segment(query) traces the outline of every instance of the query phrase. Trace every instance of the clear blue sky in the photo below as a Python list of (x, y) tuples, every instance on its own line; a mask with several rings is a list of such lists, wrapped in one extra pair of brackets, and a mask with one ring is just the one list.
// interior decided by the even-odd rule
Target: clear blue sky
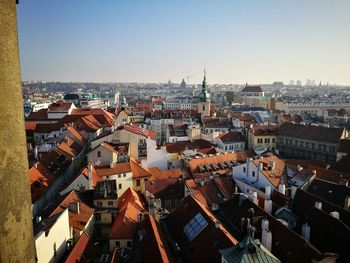
[(310, 78), (318, 81), (350, 85), (350, 0), (179, 0), (173, 1), (157, 0), (49, 0), (21, 0), (17, 8), (22, 72), (23, 80), (91, 81), (98, 82), (122, 81), (127, 82), (164, 82), (170, 79), (174, 82), (180, 82), (186, 75), (193, 75), (189, 82), (198, 83), (202, 79), (203, 69), (207, 69), (208, 83), (268, 83), (278, 80), (285, 81)]

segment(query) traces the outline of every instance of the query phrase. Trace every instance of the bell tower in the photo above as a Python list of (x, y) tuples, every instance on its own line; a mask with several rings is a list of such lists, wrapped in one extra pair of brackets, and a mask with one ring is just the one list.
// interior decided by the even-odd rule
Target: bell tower
[(211, 104), (210, 101), (210, 95), (206, 90), (207, 86), (206, 79), (206, 71), (204, 71), (204, 77), (202, 83), (202, 90), (200, 94), (199, 94), (197, 107), (198, 109), (198, 113), (200, 113), (202, 118), (203, 117), (210, 116), (210, 108)]

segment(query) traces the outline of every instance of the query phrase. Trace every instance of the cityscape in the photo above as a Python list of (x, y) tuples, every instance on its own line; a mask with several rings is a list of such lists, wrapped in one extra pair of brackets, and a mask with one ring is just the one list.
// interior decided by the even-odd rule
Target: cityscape
[[(0, 105), (2, 126), (0, 130), (0, 178), (3, 182), (1, 187), (0, 238), (0, 262), (77, 263), (155, 262), (284, 263), (350, 263), (350, 89), (348, 49), (343, 43), (350, 21), (347, 12), (350, 4), (340, 0), (337, 7), (324, 0), (300, 4), (302, 9), (292, 1), (281, 3), (269, 0), (265, 3), (236, 1), (217, 3), (182, 1), (176, 3), (126, 3), (83, 1), (76, 2), (14, 1), (6, 0), (0, 3), (0, 47)], [(339, 15), (332, 21), (324, 21), (323, 15), (335, 11)], [(310, 35), (301, 42), (295, 39)], [(245, 39), (255, 34), (258, 38)], [(111, 42), (116, 50), (111, 52)], [(236, 54), (235, 47), (242, 49)]]

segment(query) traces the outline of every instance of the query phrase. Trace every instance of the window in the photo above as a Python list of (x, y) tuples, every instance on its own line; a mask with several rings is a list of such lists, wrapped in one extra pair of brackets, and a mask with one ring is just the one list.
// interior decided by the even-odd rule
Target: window
[(263, 139), (261, 138), (262, 139), (257, 139), (258, 144), (259, 143), (263, 143)]
[(113, 206), (113, 201), (108, 201), (108, 206)]
[(118, 248), (120, 247), (120, 241), (116, 241), (115, 243), (115, 247)]
[(118, 189), (122, 189), (122, 184), (119, 184), (118, 187)]
[(275, 138), (272, 138), (272, 143), (275, 143)]
[(205, 111), (205, 105), (203, 105), (203, 111)]
[(270, 139), (269, 138), (265, 138), (265, 143), (270, 143)]
[(97, 157), (101, 157), (101, 151), (98, 151), (97, 153)]
[(102, 201), (97, 201), (97, 206), (101, 206), (100, 207), (102, 206)]
[(208, 223), (203, 216), (199, 213), (198, 213), (184, 226), (183, 230), (189, 240), (192, 241), (208, 224)]
[(136, 186), (140, 186), (141, 184), (140, 183), (140, 179), (137, 179), (136, 182)]
[(118, 178), (121, 178), (121, 174), (118, 174)]
[(252, 171), (252, 176), (255, 177), (255, 171)]
[(100, 213), (96, 213), (95, 216), (95, 220), (97, 221), (101, 221), (101, 214)]
[(127, 241), (127, 247), (130, 248), (131, 248), (132, 244), (131, 241)]
[(245, 174), (246, 170), (246, 167), (243, 167), (243, 171)]
[(336, 152), (335, 151), (335, 147), (331, 147), (333, 146), (329, 147), (329, 151), (332, 153)]
[(283, 138), (280, 138), (279, 141), (282, 145), (283, 143)]
[(126, 174), (124, 172), (123, 177), (126, 177)]
[(315, 143), (312, 143), (311, 145), (311, 149), (313, 149), (314, 151), (315, 147)]

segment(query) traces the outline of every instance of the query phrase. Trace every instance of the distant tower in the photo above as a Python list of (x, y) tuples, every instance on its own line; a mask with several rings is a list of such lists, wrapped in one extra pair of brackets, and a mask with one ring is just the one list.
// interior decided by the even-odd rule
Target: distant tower
[(204, 70), (204, 77), (202, 83), (202, 90), (200, 94), (199, 93), (198, 109), (198, 113), (202, 114), (201, 115), (201, 117), (210, 116), (210, 105), (211, 107), (210, 99), (210, 95), (206, 90), (207, 86), (206, 79), (206, 73)]
[(186, 88), (186, 83), (184, 79), (183, 78), (180, 86), (182, 88)]
[(119, 108), (124, 108), (124, 110), (127, 106), (128, 108), (128, 105), (125, 97), (123, 97), (120, 102), (119, 104)]

